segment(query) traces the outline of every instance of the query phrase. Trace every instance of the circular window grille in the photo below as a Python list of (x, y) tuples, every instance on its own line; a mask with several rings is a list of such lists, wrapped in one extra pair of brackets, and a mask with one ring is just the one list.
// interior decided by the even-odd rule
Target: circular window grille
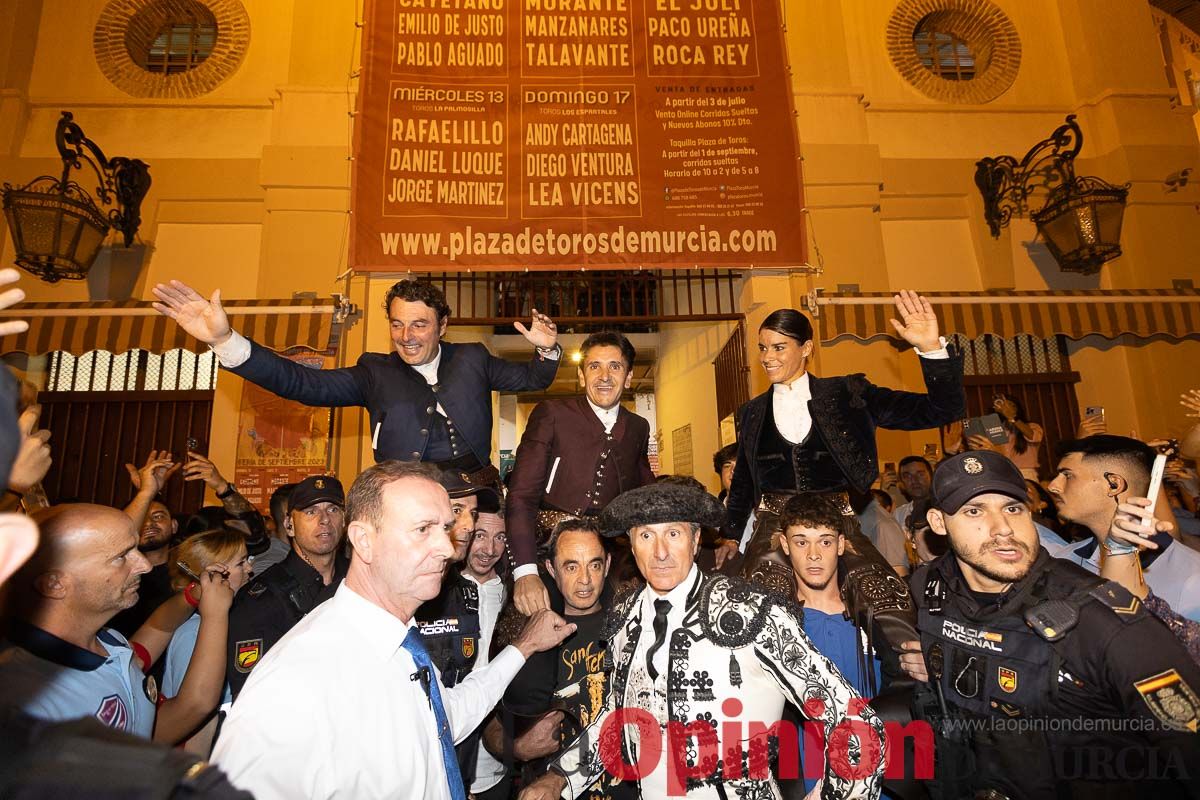
[(137, 97), (193, 97), (207, 93), (222, 83), (238, 68), (246, 53), (250, 33), (249, 18), (240, 0), (110, 0), (102, 12), (94, 30), (93, 43), (98, 64), (107, 78), (122, 91)]
[(1020, 39), (1012, 22), (1000, 9), (987, 0), (903, 0), (893, 12), (887, 27), (887, 49), (897, 71), (915, 88), (927, 96), (937, 100), (961, 103), (984, 103), (995, 99), (1010, 87), (1019, 70), (1021, 51)]

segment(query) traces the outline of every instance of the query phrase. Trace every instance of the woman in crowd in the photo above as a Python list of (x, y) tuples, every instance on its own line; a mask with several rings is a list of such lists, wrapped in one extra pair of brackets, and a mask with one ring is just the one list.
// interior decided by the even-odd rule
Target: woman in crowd
[[(169, 564), (173, 587), (188, 597), (194, 597), (198, 588), (194, 576), (215, 571), (227, 575), (228, 585), (235, 595), (252, 577), (253, 558), (248, 555), (245, 536), (238, 531), (222, 528), (195, 534), (186, 539), (173, 551)], [(200, 636), (209, 637), (219, 642), (222, 656), (220, 675), (222, 684), (220, 705), (231, 701), (229, 690), (224, 681), (224, 668), (226, 661), (228, 606), (222, 614), (216, 614), (221, 619), (211, 619), (203, 615), (194, 615), (179, 627), (172, 639), (166, 655), (162, 692), (164, 697), (174, 697), (182, 692)], [(188, 749), (206, 756), (211, 747), (217, 704), (204, 710), (205, 725), (192, 735), (186, 745)]]

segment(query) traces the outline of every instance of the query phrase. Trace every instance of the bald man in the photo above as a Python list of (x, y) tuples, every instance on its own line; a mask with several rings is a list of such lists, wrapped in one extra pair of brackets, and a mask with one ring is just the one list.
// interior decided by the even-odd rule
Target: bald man
[[(72, 504), (49, 508), (34, 517), (41, 530), (41, 540), (31, 559), (12, 577), (9, 589), (9, 625), (6, 639), (0, 646), (0, 708), (19, 708), (34, 717), (54, 721), (93, 717), (110, 727), (148, 738), (155, 733), (157, 687), (142, 671), (163, 651), (172, 633), (194, 610), (183, 598), (173, 598), (130, 640), (105, 625), (116, 613), (137, 603), (140, 580), (151, 566), (138, 549), (138, 529), (121, 510), (96, 505)], [(224, 625), (233, 592), (217, 572), (204, 575), (199, 604), (203, 622), (200, 639), (215, 642), (207, 647), (198, 642), (194, 663), (201, 665), (189, 691), (186, 680), (180, 695), (162, 706), (167, 721), (157, 738), (170, 741), (186, 734), (188, 725), (199, 721), (197, 709), (211, 703), (205, 711), (217, 706), (223, 668)]]

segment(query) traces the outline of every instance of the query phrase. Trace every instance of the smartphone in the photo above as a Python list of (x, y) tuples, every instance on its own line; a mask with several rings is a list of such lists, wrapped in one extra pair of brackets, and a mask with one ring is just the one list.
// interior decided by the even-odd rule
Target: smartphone
[(1085, 417), (1105, 417), (1105, 410), (1103, 406), (1089, 406), (1085, 408)]
[(1168, 459), (1166, 455), (1159, 453), (1155, 457), (1151, 472), (1150, 483), (1147, 496), (1150, 501), (1149, 510), (1152, 514), (1154, 512), (1162, 483), (1165, 469)]
[(193, 452), (199, 454), (203, 454), (200, 449), (200, 441), (194, 437), (187, 437), (186, 444), (187, 452)]
[(935, 462), (939, 459), (940, 451), (938, 445), (930, 443), (925, 445), (924, 450), (924, 457), (931, 462)]
[(895, 462), (885, 462), (884, 467), (884, 472), (897, 473), (897, 467)]
[(998, 414), (992, 413), (977, 417), (968, 418), (964, 426), (964, 435), (966, 439), (974, 436), (985, 436), (994, 444), (1001, 445), (1007, 443), (1008, 437)]

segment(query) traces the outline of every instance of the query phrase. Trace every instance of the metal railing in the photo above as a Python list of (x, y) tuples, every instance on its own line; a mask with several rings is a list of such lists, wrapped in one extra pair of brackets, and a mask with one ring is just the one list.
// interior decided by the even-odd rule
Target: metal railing
[(442, 289), (452, 310), (453, 324), (491, 325), (510, 329), (513, 320), (528, 318), (534, 308), (552, 317), (562, 331), (586, 332), (591, 327), (615, 327), (628, 332), (652, 332), (663, 322), (741, 320), (738, 300), (744, 275), (737, 270), (670, 270), (538, 271), (526, 272), (436, 272), (415, 274)]

